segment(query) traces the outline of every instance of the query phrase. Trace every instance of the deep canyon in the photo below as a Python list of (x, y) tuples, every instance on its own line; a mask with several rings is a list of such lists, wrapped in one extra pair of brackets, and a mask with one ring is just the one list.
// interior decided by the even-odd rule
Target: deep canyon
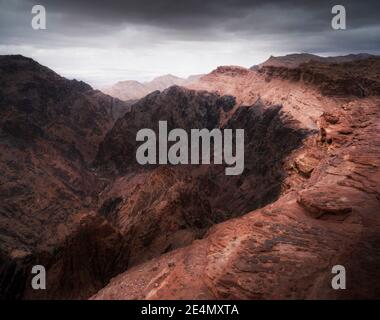
[[(29, 58), (18, 55), (0, 57), (0, 299), (292, 299), (379, 298), (380, 289), (380, 57), (365, 55), (353, 55), (331, 59), (301, 54), (267, 59), (265, 63), (248, 69), (236, 66), (221, 66), (209, 73), (160, 91), (154, 90), (140, 99), (123, 101), (93, 89), (84, 82), (66, 79)], [(245, 169), (241, 175), (225, 176), (225, 165), (141, 165), (136, 162), (136, 134), (142, 127), (158, 131), (158, 121), (167, 121), (168, 130), (181, 128), (188, 132), (193, 128), (245, 130)], [(47, 272), (47, 290), (35, 291), (30, 287), (31, 267), (36, 264), (45, 265)], [(331, 285), (331, 267), (343, 264), (347, 270), (349, 290), (332, 290)]]

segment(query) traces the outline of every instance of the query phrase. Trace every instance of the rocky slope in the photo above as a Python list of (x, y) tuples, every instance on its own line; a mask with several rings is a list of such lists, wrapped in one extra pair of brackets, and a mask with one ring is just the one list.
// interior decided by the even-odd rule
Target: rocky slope
[[(67, 80), (28, 58), (17, 56), (0, 57), (0, 264), (0, 298), (32, 298), (155, 299), (220, 299), (233, 298), (252, 299), (293, 298), (378, 298), (380, 291), (380, 238), (380, 192), (379, 182), (380, 136), (379, 57), (336, 64), (311, 60), (296, 67), (267, 66), (254, 70), (233, 66), (220, 67), (184, 88), (176, 86), (149, 94), (131, 106), (94, 90), (82, 82)], [(245, 129), (245, 170), (241, 176), (225, 176), (224, 165), (142, 166), (136, 162), (136, 132), (142, 128), (157, 129), (158, 120), (166, 120), (169, 128), (182, 128), (188, 132), (193, 128)], [(45, 292), (32, 290), (30, 268), (36, 264), (47, 266), (48, 288)], [(347, 290), (331, 290), (331, 267), (337, 264), (345, 265), (347, 274)]]
[(183, 78), (177, 77), (169, 74), (154, 78), (152, 81), (142, 83), (137, 81), (133, 80), (120, 81), (113, 85), (102, 89), (103, 92), (111, 96), (125, 101), (130, 100), (136, 100), (141, 98), (145, 96), (154, 91), (159, 90), (161, 91), (171, 86), (176, 85), (185, 85), (190, 83), (198, 79), (201, 75), (194, 75), (187, 78)]
[[(47, 68), (40, 65), (31, 59), (20, 56), (0, 56), (0, 63), (0, 236), (0, 297), (18, 297), (23, 295), (23, 286), (25, 286), (26, 271), (31, 262), (52, 253), (60, 254), (63, 243), (77, 226), (70, 217), (81, 211), (87, 212), (91, 210), (93, 200), (102, 184), (91, 169), (91, 165), (101, 140), (114, 123), (128, 108), (123, 102), (93, 90), (83, 82), (66, 80)], [(93, 228), (102, 228), (103, 223), (95, 220)], [(120, 255), (114, 250), (113, 254)]]
[(322, 113), (326, 110), (325, 105), (336, 108), (339, 100), (330, 97), (362, 97), (379, 94), (379, 58), (373, 57), (368, 59), (339, 63), (318, 62), (314, 61), (302, 64), (298, 67), (292, 68), (269, 66), (264, 66), (257, 71), (235, 66), (221, 66), (209, 74), (202, 77), (197, 81), (187, 86), (192, 89), (199, 90), (205, 90), (221, 94), (227, 94), (236, 97), (237, 106), (245, 104), (249, 105), (260, 99), (265, 105), (281, 104), (284, 111), (302, 123), (303, 127), (311, 129), (319, 129), (317, 124)]
[[(101, 194), (102, 207), (109, 221), (129, 239), (131, 255), (131, 265), (161, 254), (171, 249), (190, 244), (192, 240), (201, 237), (210, 226), (216, 223), (245, 213), (272, 201), (281, 193), (283, 179), (286, 175), (283, 169), (283, 161), (291, 151), (299, 147), (309, 132), (299, 128), (294, 120), (282, 113), (280, 106), (265, 107), (259, 102), (251, 106), (240, 107), (223, 125), (220, 120), (235, 106), (235, 99), (229, 96), (223, 96), (176, 87), (172, 87), (160, 93), (155, 92), (142, 99), (115, 124), (100, 146), (97, 161), (98, 167), (111, 176), (114, 181)], [(191, 128), (214, 128), (245, 129), (245, 154), (246, 160), (244, 174), (237, 176), (226, 176), (222, 165), (156, 166), (139, 166), (135, 159), (137, 146), (136, 133), (141, 128), (149, 128), (158, 131), (158, 120), (168, 121), (168, 129), (181, 128), (190, 133)]]
[[(213, 226), (201, 240), (194, 241), (191, 245), (165, 254), (142, 264), (137, 265), (115, 278), (103, 289), (94, 295), (92, 299), (209, 299), (338, 298), (378, 298), (380, 293), (380, 249), (379, 245), (380, 219), (378, 213), (380, 206), (379, 166), (380, 162), (380, 100), (377, 90), (369, 89), (365, 97), (346, 87), (344, 83), (354, 83), (371, 68), (371, 72), (368, 76), (376, 89), (379, 70), (378, 60), (371, 59), (339, 66), (322, 64), (317, 69), (318, 74), (321, 69), (326, 77), (336, 79), (336, 90), (323, 92), (318, 81), (304, 81), (302, 77), (288, 78), (278, 73), (267, 74), (234, 67), (223, 67), (204, 77), (195, 85), (199, 88), (236, 96), (238, 103), (244, 104), (260, 97), (262, 106), (270, 105), (274, 101), (283, 102), (299, 121), (295, 123), (302, 128), (317, 127), (316, 133), (305, 138), (301, 147), (292, 151), (281, 166), (286, 174), (281, 184), (285, 186), (271, 204), (263, 203), (246, 215)], [(335, 290), (331, 289), (332, 267), (338, 264), (345, 266), (347, 275), (347, 290)], [(228, 123), (244, 106), (234, 106), (224, 121)], [(313, 116), (307, 119), (300, 114), (309, 112)], [(315, 70), (315, 64), (311, 63), (308, 70)], [(345, 90), (348, 95), (341, 97), (340, 92)], [(345, 74), (335, 71), (344, 68)], [(255, 121), (250, 121), (251, 126), (255, 128)], [(267, 140), (265, 148), (271, 147)], [(298, 100), (299, 110), (295, 109)]]
[(369, 59), (339, 63), (322, 63), (314, 61), (302, 64), (298, 67), (292, 69), (267, 66), (258, 71), (264, 73), (267, 77), (268, 82), (273, 77), (297, 81), (301, 81), (307, 84), (311, 84), (319, 89), (323, 95), (332, 96), (339, 96), (344, 97), (351, 96), (364, 97), (368, 96), (379, 95), (380, 91), (380, 79), (378, 71), (380, 62), (379, 58), (367, 58)]

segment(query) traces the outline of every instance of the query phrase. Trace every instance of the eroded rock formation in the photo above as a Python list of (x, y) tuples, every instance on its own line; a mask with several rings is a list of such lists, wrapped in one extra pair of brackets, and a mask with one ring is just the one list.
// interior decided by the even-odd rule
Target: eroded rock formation
[[(239, 218), (227, 221), (212, 227), (203, 239), (195, 241), (189, 246), (174, 251), (134, 267), (113, 279), (108, 286), (95, 295), (94, 299), (256, 299), (301, 298), (378, 298), (380, 291), (379, 275), (380, 257), (379, 237), (380, 231), (380, 221), (378, 213), (380, 206), (379, 185), (380, 143), (380, 101), (376, 91), (371, 91), (365, 99), (353, 92), (344, 98), (338, 98), (321, 93), (318, 83), (303, 82), (300, 78), (285, 79), (273, 73), (267, 89), (263, 84), (266, 80), (264, 74), (244, 71), (239, 68), (232, 72), (230, 67), (217, 70), (202, 78), (196, 86), (203, 89), (213, 89), (222, 94), (232, 94), (242, 103), (256, 97), (251, 93), (252, 88), (256, 89), (255, 95), (260, 95), (262, 103), (267, 105), (277, 99), (287, 104), (286, 109), (299, 120), (302, 126), (319, 128), (318, 132), (304, 140), (303, 146), (294, 151), (284, 165), (287, 175), (282, 184), (287, 186), (278, 199)], [(333, 290), (331, 286), (332, 267), (339, 264), (346, 267), (348, 290)], [(371, 60), (343, 65), (347, 69), (372, 65), (371, 75), (379, 74), (378, 60)], [(343, 79), (337, 79), (336, 85), (344, 86), (328, 93), (342, 92), (348, 80), (344, 74)], [(335, 71), (339, 66), (322, 64), (320, 68), (339, 76)], [(307, 119), (297, 111), (314, 114), (313, 103), (318, 109), (318, 113)], [(350, 81), (354, 83), (358, 74), (351, 73)], [(295, 94), (299, 103), (297, 110), (295, 100), (289, 98)], [(248, 81), (257, 78), (249, 90)]]
[[(128, 106), (119, 100), (104, 95), (82, 82), (67, 80), (32, 60), (21, 56), (0, 56), (0, 231), (1, 270), (0, 275), (0, 297), (24, 297), (27, 276), (34, 262), (42, 256), (45, 263), (49, 265), (60, 255), (67, 257), (70, 250), (62, 248), (62, 244), (79, 226), (71, 217), (79, 212), (91, 212), (97, 193), (102, 189), (102, 183), (90, 167), (100, 142), (119, 116), (128, 110)], [(71, 295), (63, 290), (61, 296), (57, 290), (50, 297), (84, 296), (84, 292), (88, 295), (99, 289), (99, 281), (105, 282), (108, 278), (93, 278), (92, 292), (87, 289), (83, 292), (73, 284)], [(81, 261), (86, 265), (90, 263), (89, 253), (78, 245), (77, 249), (85, 258)], [(119, 251), (108, 252), (108, 260), (112, 255), (119, 256)], [(75, 264), (79, 271), (84, 265)], [(60, 284), (50, 282), (52, 287)], [(94, 247), (101, 248), (101, 242)], [(105, 238), (104, 246), (108, 246)], [(50, 290), (45, 296), (49, 297)]]
[[(0, 56), (0, 298), (41, 298), (148, 299), (195, 299), (350, 298), (377, 298), (380, 292), (380, 220), (378, 213), (380, 206), (380, 136), (379, 59), (375, 57), (348, 62), (309, 61), (295, 66), (264, 66), (252, 70), (234, 66), (220, 67), (185, 88), (175, 86), (160, 92), (153, 92), (131, 106), (92, 89), (82, 82), (67, 80), (27, 58), (19, 56)], [(167, 121), (169, 128), (240, 128), (245, 129), (245, 170), (241, 176), (225, 176), (223, 165), (141, 166), (135, 162), (136, 132), (142, 128), (157, 129), (159, 119)], [(47, 267), (48, 289), (42, 293), (32, 290), (30, 268), (37, 263)], [(331, 288), (331, 267), (338, 263), (347, 269), (347, 290), (336, 291)]]

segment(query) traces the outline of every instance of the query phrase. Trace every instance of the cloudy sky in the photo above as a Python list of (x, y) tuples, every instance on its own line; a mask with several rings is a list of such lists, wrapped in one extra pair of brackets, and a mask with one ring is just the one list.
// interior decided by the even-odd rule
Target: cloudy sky
[[(192, 74), (207, 73), (219, 65), (240, 65), (248, 67), (266, 60), (269, 56), (298, 52), (308, 52), (323, 55), (332, 55), (364, 52), (380, 54), (380, 0), (342, 1), (254, 0), (107, 0), (0, 0), (0, 54), (21, 54), (31, 57), (66, 77), (81, 79), (96, 87), (127, 79), (146, 81), (156, 76), (169, 73), (184, 77)], [(31, 8), (37, 4), (45, 5), (47, 13), (47, 30), (33, 30), (31, 26)], [(344, 5), (347, 12), (347, 29), (336, 31), (331, 28), (331, 8), (336, 4)]]

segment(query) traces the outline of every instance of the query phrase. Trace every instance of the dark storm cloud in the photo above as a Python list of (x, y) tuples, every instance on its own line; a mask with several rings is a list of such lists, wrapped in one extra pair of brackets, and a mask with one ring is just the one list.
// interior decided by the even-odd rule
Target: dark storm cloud
[[(0, 36), (5, 43), (11, 37), (16, 38), (26, 34), (28, 38), (36, 35), (27, 30), (23, 31), (23, 27), (29, 27), (30, 8), (35, 4), (43, 4), (47, 9), (51, 34), (69, 36), (74, 39), (82, 36), (88, 38), (94, 35), (100, 35), (112, 33), (126, 25), (131, 25), (155, 29), (168, 39), (193, 40), (216, 40), (221, 39), (226, 35), (234, 35), (240, 38), (249, 38), (260, 36), (286, 34), (290, 40), (309, 35), (317, 36), (322, 34), (327, 38), (319, 45), (330, 45), (329, 36), (334, 37), (331, 27), (331, 9), (334, 4), (342, 4), (346, 6), (348, 19), (347, 24), (348, 28), (347, 33), (351, 30), (380, 26), (380, 0), (355, 1), (328, 1), (324, 0), (314, 1), (287, 0), (279, 1), (249, 0), (194, 0), (190, 1), (166, 0), (65, 0), (14, 0), (14, 6), (9, 6), (11, 11), (1, 11), (0, 16)], [(370, 32), (364, 35), (358, 33), (350, 37), (344, 37), (354, 49), (356, 42), (362, 44), (373, 40), (374, 35)], [(0, 0), (1, 6), (5, 4), (4, 0)], [(344, 47), (349, 46), (345, 42)]]
[[(375, 24), (379, 23), (380, 1), (376, 0), (356, 1), (358, 0), (342, 1), (321, 0), (315, 1), (287, 0), (268, 1), (262, 0), (189, 0), (185, 1), (171, 0), (110, 0), (106, 1), (98, 0), (44, 0), (36, 2), (46, 5), (50, 10), (73, 15), (81, 14), (86, 19), (96, 19), (97, 22), (110, 24), (129, 23), (135, 23), (160, 27), (171, 27), (181, 30), (187, 29), (191, 30), (216, 26), (227, 26), (230, 20), (242, 19), (240, 24), (234, 25), (235, 29), (252, 30), (257, 27), (275, 31), (277, 26), (283, 26), (282, 20), (289, 22), (289, 28), (301, 28), (314, 30), (326, 28), (326, 23), (331, 19), (330, 12), (333, 5), (338, 4), (345, 5), (349, 13), (350, 27), (356, 27)], [(257, 20), (248, 20), (243, 18), (253, 15)], [(313, 19), (304, 22), (303, 16)], [(296, 11), (298, 16), (298, 20), (293, 16)], [(28, 0), (31, 5), (35, 0)], [(289, 15), (293, 20), (287, 20)], [(284, 29), (277, 29), (278, 33)], [(262, 14), (257, 16), (255, 12)]]
[[(189, 0), (185, 1), (171, 0), (110, 0), (106, 1), (100, 0), (45, 0), (36, 2), (46, 5), (52, 10), (72, 14), (80, 13), (89, 18), (95, 18), (99, 22), (104, 22), (117, 24), (122, 22), (147, 24), (157, 26), (171, 26), (181, 29), (195, 29), (224, 23), (229, 20), (244, 17), (248, 14), (257, 11), (264, 12), (266, 8), (273, 16), (264, 16), (260, 23), (268, 26), (274, 25), (291, 11), (297, 10), (300, 14), (313, 15), (316, 20), (309, 21), (309, 25), (304, 25), (305, 28), (314, 27), (329, 19), (329, 14), (332, 6), (336, 4), (344, 4), (349, 11), (352, 25), (369, 24), (378, 23), (379, 17), (380, 2), (376, 0), (359, 1), (355, 0), (347, 1), (329, 1), (321, 0), (317, 1), (285, 0), (270, 1), (260, 0)], [(251, 24), (242, 24), (242, 29), (247, 28), (256, 22), (251, 20)], [(37, 1), (28, 0), (31, 4)]]
[[(22, 53), (63, 71), (68, 75), (92, 77), (96, 81), (108, 72), (107, 80), (113, 78), (116, 70), (135, 70), (131, 76), (142, 74), (149, 75), (172, 72), (183, 74), (207, 72), (219, 64), (238, 64), (246, 66), (261, 62), (272, 54), (277, 55), (295, 52), (307, 52), (324, 55), (366, 52), (380, 54), (380, 0), (324, 0), (312, 1), (290, 0), (184, 0), (0, 0), (0, 53)], [(31, 28), (31, 7), (36, 4), (43, 4), (47, 11), (47, 30), (36, 31)], [(334, 31), (331, 27), (331, 8), (336, 4), (343, 4), (347, 11), (347, 30)], [(119, 79), (127, 79), (121, 73)]]

